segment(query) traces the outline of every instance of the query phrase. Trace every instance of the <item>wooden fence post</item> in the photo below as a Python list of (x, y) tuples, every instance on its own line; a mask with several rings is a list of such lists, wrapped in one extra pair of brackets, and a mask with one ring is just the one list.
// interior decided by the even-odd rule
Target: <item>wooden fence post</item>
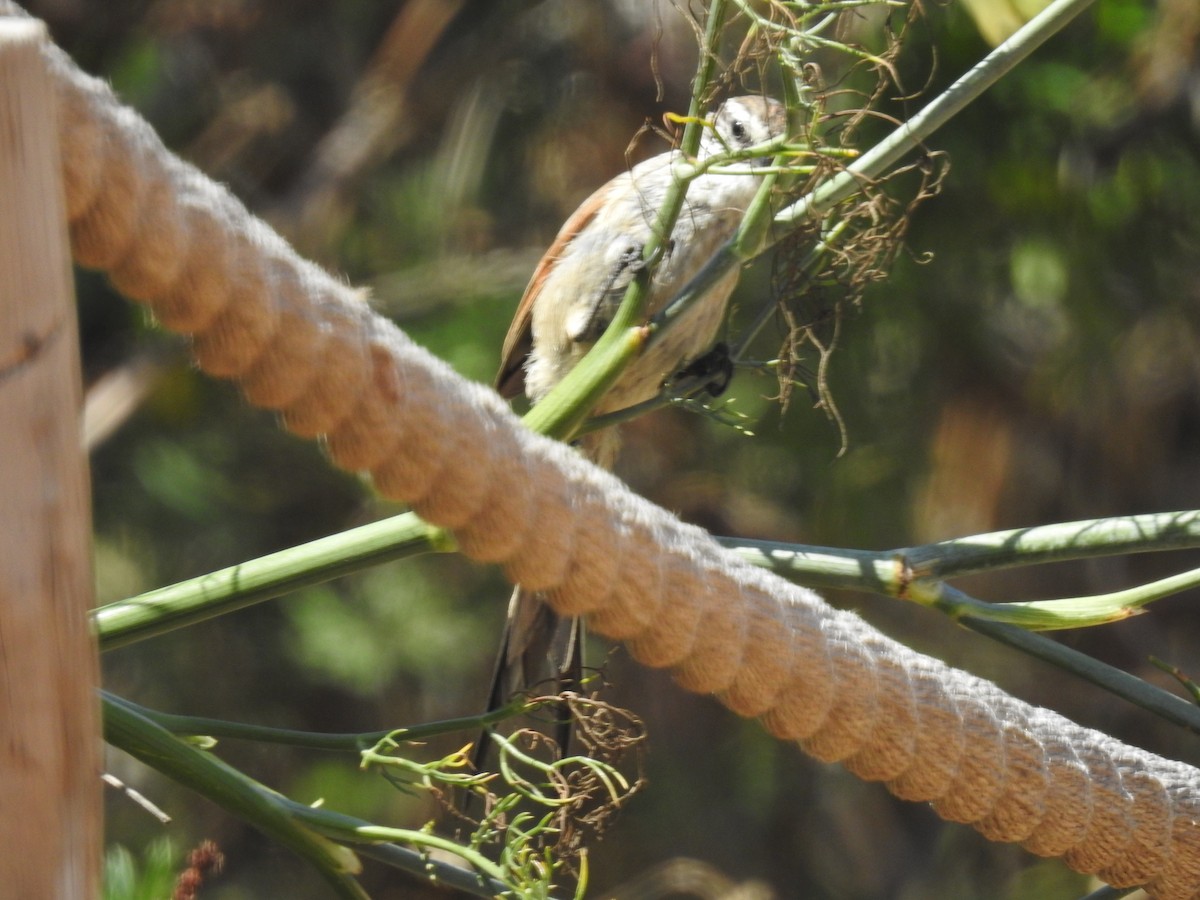
[(89, 479), (80, 436), (81, 389), (77, 331), (56, 119), (56, 98), (41, 51), (47, 40), (42, 22), (0, 17), (0, 895), (16, 898), (91, 898), (98, 895), (102, 821), (96, 651), (87, 621), (92, 597)]

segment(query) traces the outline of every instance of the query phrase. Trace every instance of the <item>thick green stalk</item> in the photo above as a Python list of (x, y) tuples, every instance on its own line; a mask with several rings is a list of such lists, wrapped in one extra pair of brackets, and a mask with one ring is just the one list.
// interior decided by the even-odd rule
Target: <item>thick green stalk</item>
[(448, 533), (421, 521), (415, 514), (405, 513), (192, 579), (98, 608), (92, 613), (101, 651), (110, 650), (249, 606), (307, 586), (321, 583), (391, 560), (408, 558), (432, 551), (447, 552), (456, 549)]
[[(355, 852), (337, 842), (358, 844), (360, 853), (411, 873), (419, 879), (430, 879), (487, 898), (509, 889), (499, 868), (471, 849), (419, 831), (386, 828), (330, 810), (306, 806), (272, 791), (212, 755), (169, 733), (156, 719), (186, 719), (153, 713), (121, 698), (102, 692), (101, 699), (106, 741), (167, 776), (206, 797), (294, 851), (313, 864), (340, 897), (364, 900), (368, 897), (352, 876), (360, 867)], [(432, 859), (421, 852), (381, 841), (401, 840), (431, 849), (447, 849), (476, 865), (478, 874)], [(415, 739), (418, 728), (407, 733)]]
[(339, 897), (349, 900), (367, 900), (367, 895), (352, 876), (361, 866), (352, 851), (329, 840), (298, 821), (284, 798), (267, 789), (224, 762), (172, 735), (117, 698), (108, 695), (101, 698), (105, 741), (176, 781), (196, 791), (255, 827), (310, 862)]

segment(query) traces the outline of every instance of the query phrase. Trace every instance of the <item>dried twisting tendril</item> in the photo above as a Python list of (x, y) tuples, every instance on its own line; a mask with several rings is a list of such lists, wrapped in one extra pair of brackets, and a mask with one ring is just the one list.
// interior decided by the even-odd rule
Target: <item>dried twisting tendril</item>
[(641, 719), (631, 712), (603, 701), (596, 690), (586, 695), (569, 691), (554, 695), (530, 697), (514, 707), (514, 714), (569, 713), (582, 753), (565, 757), (555, 740), (535, 728), (519, 728), (509, 735), (489, 733), (499, 752), (494, 772), (469, 771), (470, 747), (425, 764), (410, 758), (414, 747), (400, 736), (386, 739), (363, 753), (364, 766), (375, 768), (399, 791), (429, 793), (457, 827), (459, 840), (471, 850), (497, 858), (516, 883), (560, 884), (565, 879), (580, 879), (586, 866), (586, 847), (612, 825), (619, 812), (645, 784), (643, 761), (645, 730)]

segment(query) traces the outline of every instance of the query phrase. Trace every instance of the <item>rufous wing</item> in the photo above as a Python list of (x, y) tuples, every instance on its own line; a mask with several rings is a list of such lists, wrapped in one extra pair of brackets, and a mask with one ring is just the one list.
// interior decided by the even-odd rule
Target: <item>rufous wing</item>
[(554, 266), (563, 255), (568, 245), (596, 218), (614, 184), (611, 180), (587, 198), (566, 221), (537, 265), (521, 299), (503, 344), (501, 364), (494, 382), (495, 389), (503, 396), (510, 399), (524, 392), (526, 361), (532, 349), (532, 314), (533, 308)]

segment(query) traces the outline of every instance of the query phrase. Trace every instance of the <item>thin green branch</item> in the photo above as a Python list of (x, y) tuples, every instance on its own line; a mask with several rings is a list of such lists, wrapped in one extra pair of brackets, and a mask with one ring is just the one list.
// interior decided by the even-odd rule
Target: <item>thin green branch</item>
[[(784, 36), (804, 37), (809, 31), (820, 31), (828, 21), (831, 13), (860, 9), (867, 7), (889, 6), (895, 8), (902, 8), (907, 4), (901, 0), (824, 0), (809, 4), (805, 4), (806, 8), (786, 24), (772, 20), (758, 12), (747, 0), (734, 0), (739, 9), (757, 28)], [(799, 35), (794, 34), (796, 26), (819, 16), (826, 17), (826, 22), (814, 28), (809, 28)]]
[[(450, 854), (461, 859), (505, 893), (512, 892), (512, 886), (506, 878), (504, 869), (473, 848), (425, 830), (396, 828), (378, 825), (324, 809), (310, 807), (291, 801), (286, 801), (295, 818), (325, 837), (341, 842), (359, 844), (401, 843)], [(423, 853), (416, 856), (424, 861), (423, 870), (430, 861)]]
[(100, 607), (92, 613), (101, 651), (111, 650), (224, 614), (294, 591), (362, 570), (379, 563), (416, 556), (430, 552), (451, 552), (457, 548), (448, 532), (425, 523), (412, 513), (406, 513), (313, 541), (193, 579)]
[(1014, 626), (967, 617), (959, 620), (961, 625), (1086, 680), (1111, 693), (1167, 721), (1200, 735), (1200, 708), (1183, 699), (1134, 676), (1042, 635)]
[[(570, 439), (577, 431), (601, 397), (616, 381), (624, 369), (641, 351), (648, 336), (646, 329), (641, 327), (651, 279), (682, 207), (689, 181), (677, 174), (667, 191), (642, 255), (643, 264), (631, 281), (611, 323), (593, 348), (555, 388), (526, 414), (523, 421), (534, 431), (564, 440)], [(727, 0), (712, 0), (709, 8), (705, 34), (693, 83), (692, 95), (681, 141), (680, 153), (685, 160), (697, 157), (703, 127), (702, 106), (716, 64), (718, 48), (726, 14)]]
[[(421, 876), (434, 884), (452, 888), (477, 897), (494, 898), (510, 890), (508, 885), (468, 869), (447, 864), (428, 855), (393, 843), (356, 844), (356, 851), (359, 855), (369, 857), (389, 866)], [(320, 823), (312, 822), (314, 830), (325, 833)]]
[[(979, 600), (961, 592), (950, 595), (942, 579), (916, 575), (907, 562), (906, 551), (868, 551), (792, 546), (764, 542), (721, 539), (722, 543), (751, 562), (813, 587), (828, 587), (886, 594), (940, 610), (954, 617), (972, 616), (1035, 630), (1058, 630), (1108, 624), (1134, 616), (1150, 603), (1200, 585), (1200, 570), (1191, 570), (1131, 588), (1101, 594), (1044, 600), (995, 602)], [(1009, 567), (1019, 564), (1005, 560), (989, 567), (984, 559), (977, 559), (972, 571)], [(1113, 555), (1095, 549), (1086, 556)]]
[[(588, 419), (576, 433), (583, 434), (620, 424), (660, 408), (689, 400), (704, 391), (712, 380), (710, 375), (684, 375), (672, 380), (654, 397), (640, 403)], [(842, 221), (834, 224), (796, 266), (797, 272), (807, 273), (804, 277), (810, 281), (848, 227), (846, 222)], [(778, 306), (775, 297), (768, 297), (759, 310), (751, 324), (739, 335), (737, 343), (729, 349), (729, 357), (735, 365), (743, 363), (750, 344), (776, 313)], [(720, 275), (720, 267), (709, 265), (686, 285), (684, 289), (668, 306), (664, 314), (674, 311), (681, 313), (688, 304), (708, 290)], [(735, 240), (734, 244), (722, 248), (720, 253), (740, 254), (741, 240)], [(655, 330), (650, 337), (651, 342), (664, 335), (665, 331)], [(795, 290), (802, 290), (804, 282), (799, 282)], [(752, 244), (756, 238), (746, 238)], [(761, 191), (759, 197), (766, 196)]]
[(937, 130), (949, 121), (1095, 1), (1093, 0), (1055, 0), (914, 116), (849, 166), (777, 215), (776, 222), (782, 225), (796, 223), (821, 214), (859, 191), (862, 182), (879, 178), (909, 153), (916, 149)]
[(406, 741), (422, 741), (447, 733), (473, 733), (528, 710), (530, 704), (523, 698), (484, 714), (438, 721), (405, 728), (358, 733), (326, 733), (277, 728), (210, 718), (172, 714), (150, 709), (102, 690), (101, 698), (121, 705), (179, 737), (195, 737), (234, 739), (288, 745), (300, 748), (359, 754), (387, 738)]
[(1200, 704), (1200, 686), (1180, 668), (1152, 655), (1147, 659), (1150, 663), (1176, 680), (1182, 688), (1188, 692), (1193, 704)]
[(1028, 627), (1044, 630), (1078, 627), (1087, 624), (1106, 624), (1122, 620), (1144, 611), (1143, 607), (1154, 601), (1200, 586), (1200, 569), (1195, 569), (1120, 591), (1069, 598), (1034, 601), (1017, 601), (1004, 604), (1002, 608), (1028, 612), (1033, 617)]
[(681, 145), (685, 154), (691, 158), (697, 155), (701, 132), (698, 123), (704, 111), (703, 106), (708, 99), (707, 95), (718, 61), (718, 51), (728, 9), (728, 0), (711, 0), (705, 24), (705, 31), (692, 84), (688, 116), (694, 121), (685, 129)]
[(920, 605), (939, 610), (956, 619), (971, 618), (1009, 624), (1035, 631), (1063, 630), (1109, 624), (1129, 618), (1141, 610), (1118, 596), (1127, 592), (1073, 598), (1033, 601), (1012, 601), (997, 603), (980, 600), (937, 580), (921, 579), (909, 583), (903, 597)]
[(752, 563), (763, 566), (807, 584), (901, 595), (904, 584), (917, 579), (946, 578), (1015, 567), (1122, 554), (1200, 548), (1200, 510), (1163, 513), (1103, 518), (986, 533), (913, 547), (877, 551), (855, 550), (734, 538), (717, 538), (722, 545), (737, 552)]

